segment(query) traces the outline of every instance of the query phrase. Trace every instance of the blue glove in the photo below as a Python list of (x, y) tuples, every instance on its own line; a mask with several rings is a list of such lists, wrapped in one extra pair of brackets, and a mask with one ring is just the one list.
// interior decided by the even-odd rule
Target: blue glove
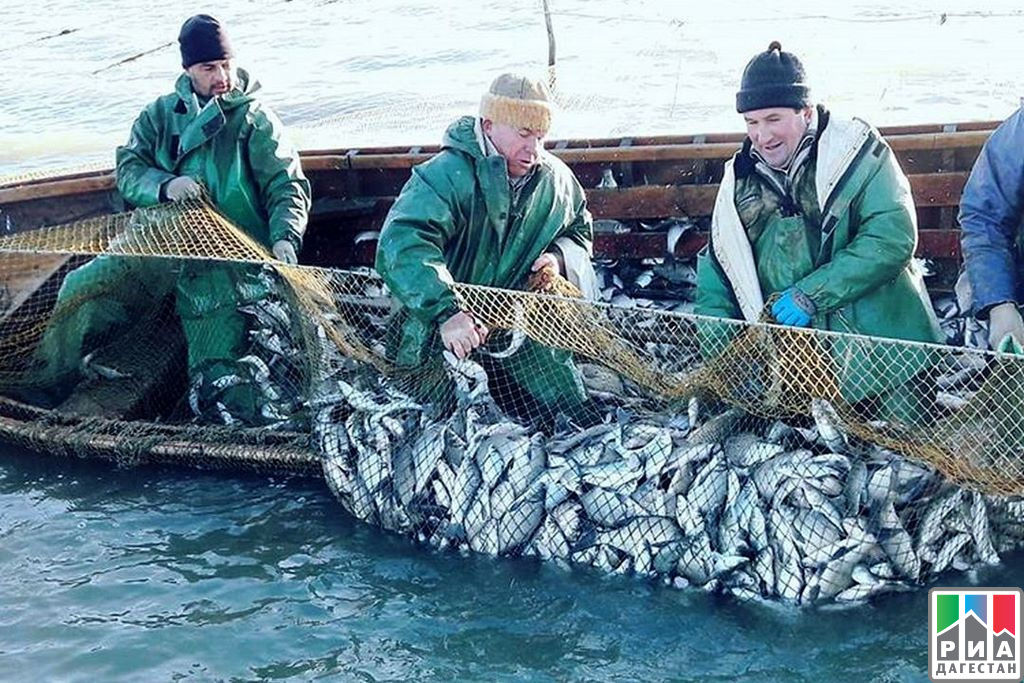
[(779, 324), (800, 327), (806, 327), (810, 325), (813, 316), (816, 311), (816, 307), (812, 300), (805, 294), (796, 288), (791, 288), (784, 291), (782, 295), (772, 306), (772, 315)]

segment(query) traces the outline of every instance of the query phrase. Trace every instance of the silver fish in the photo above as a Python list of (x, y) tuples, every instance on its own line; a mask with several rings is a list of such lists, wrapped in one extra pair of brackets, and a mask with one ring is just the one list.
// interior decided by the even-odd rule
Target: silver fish
[(811, 412), (818, 430), (818, 435), (822, 442), (831, 450), (835, 452), (843, 452), (848, 446), (848, 440), (841, 427), (841, 421), (833, 406), (828, 401), (821, 399), (812, 399), (811, 406)]
[(699, 427), (693, 429), (687, 437), (690, 444), (719, 443), (733, 433), (738, 425), (746, 418), (747, 414), (738, 408), (731, 408), (725, 412), (712, 418)]
[(636, 482), (643, 474), (643, 466), (634, 456), (629, 459), (606, 464), (580, 468), (580, 474), (582, 481), (593, 486), (616, 490), (621, 489)]
[(512, 464), (503, 455), (501, 451), (493, 447), (486, 447), (478, 450), (476, 460), (479, 466), (485, 488), (488, 491), (492, 490), (503, 477), (508, 467)]
[(555, 522), (567, 540), (571, 543), (575, 543), (580, 537), (582, 530), (582, 506), (578, 503), (571, 501), (566, 501), (549, 512), (549, 518)]
[(523, 495), (546, 468), (546, 459), (540, 435), (535, 435), (535, 437), (528, 439), (509, 440), (511, 465), (508, 471), (508, 480), (512, 484), (517, 496)]
[(869, 569), (872, 575), (883, 581), (891, 581), (897, 578), (897, 572), (893, 566), (888, 562), (883, 561), (872, 565)]
[(695, 397), (691, 397), (688, 401), (687, 415), (690, 428), (693, 429), (697, 427), (700, 410), (699, 400)]
[(568, 437), (549, 441), (547, 450), (551, 454), (564, 454), (587, 442), (608, 443), (619, 443), (621, 439), (621, 427), (613, 422), (595, 425)]
[(704, 586), (710, 581), (711, 568), (709, 564), (711, 554), (710, 541), (704, 533), (688, 537), (688, 542), (685, 546), (677, 562), (676, 573), (682, 576), (695, 585)]
[[(473, 539), (484, 533), (484, 528), (490, 523), (494, 523), (493, 531), (495, 535), (495, 547), (496, 545), (496, 521), (491, 513), (490, 504), (490, 500), (488, 496), (481, 496), (472, 502), (466, 514), (464, 527), (466, 536), (472, 544)], [(475, 546), (472, 550), (478, 550)]]
[(491, 351), (488, 349), (481, 350), (492, 358), (501, 359), (508, 358), (518, 352), (525, 342), (527, 338), (526, 333), (521, 329), (517, 327), (511, 330), (509, 344), (506, 348), (499, 351)]
[(750, 545), (758, 552), (763, 551), (768, 545), (769, 541), (766, 521), (755, 486), (749, 479), (742, 487), (736, 505), (738, 513), (738, 521), (740, 526), (745, 532)]
[(739, 553), (744, 544), (744, 534), (740, 524), (740, 515), (737, 503), (740, 497), (741, 487), (738, 477), (735, 472), (730, 470), (727, 475), (726, 496), (722, 514), (718, 527), (718, 549), (726, 555)]
[(763, 441), (754, 434), (747, 433), (729, 437), (722, 446), (727, 460), (734, 466), (743, 467), (750, 467), (771, 459), (785, 451), (782, 446), (774, 443)]
[(971, 511), (971, 533), (975, 543), (977, 556), (983, 562), (990, 565), (999, 564), (1000, 558), (994, 547), (992, 542), (985, 499), (981, 494), (974, 493)]
[(514, 503), (508, 511), (499, 521), (497, 530), (498, 534), (498, 554), (506, 554), (527, 543), (537, 530), (544, 518), (544, 503), (541, 496), (524, 496)]
[(266, 381), (270, 375), (270, 369), (262, 359), (255, 355), (246, 355), (238, 360), (239, 365), (243, 365), (252, 369), (253, 375), (253, 379), (258, 382)]
[(490, 497), (491, 503), (491, 513), (494, 518), (500, 518), (506, 513), (515, 501), (515, 492), (513, 487), (508, 480), (503, 480), (494, 487)]
[(924, 549), (932, 545), (943, 533), (943, 520), (963, 501), (963, 490), (958, 488), (947, 492), (932, 501), (928, 506), (919, 524), (917, 544), (917, 551), (920, 555)]
[(645, 510), (629, 497), (612, 490), (605, 489), (600, 487), (594, 487), (583, 493), (580, 497), (580, 501), (589, 518), (601, 526), (614, 528), (623, 524), (629, 520), (638, 517), (645, 516)]
[(494, 519), (488, 519), (484, 525), (475, 533), (469, 536), (469, 544), (471, 549), (477, 552), (493, 556), (499, 555), (498, 521)]
[(761, 497), (765, 500), (771, 500), (775, 497), (780, 485), (784, 479), (791, 477), (798, 476), (800, 469), (812, 456), (810, 451), (802, 449), (784, 453), (755, 467), (752, 472), (752, 478)]
[(325, 455), (325, 460), (341, 459), (344, 456), (348, 455), (350, 447), (346, 430), (343, 424), (328, 424), (323, 427), (318, 429), (320, 452)]
[(796, 512), (792, 519), (792, 526), (799, 544), (804, 550), (802, 554), (810, 554), (811, 550), (836, 543), (843, 535), (841, 528), (837, 526), (823, 514), (815, 509), (806, 509)]
[(322, 465), (325, 477), (332, 491), (337, 495), (350, 494), (354, 485), (352, 475), (344, 465), (341, 458), (335, 457), (324, 459)]
[(658, 479), (649, 479), (630, 496), (649, 516), (675, 517), (676, 496), (661, 489), (658, 485)]
[[(465, 524), (467, 514), (475, 499), (483, 481), (480, 471), (475, 462), (466, 457), (457, 471), (453, 488), (449, 489), (451, 496), (451, 518), (454, 523), (461, 526)], [(479, 500), (485, 500), (486, 496), (480, 496)]]
[(883, 593), (892, 591), (896, 589), (896, 585), (884, 582), (879, 582), (872, 584), (862, 584), (856, 583), (835, 595), (835, 599), (837, 603), (860, 603), (870, 598)]
[(372, 523), (376, 516), (376, 509), (373, 502), (373, 497), (365, 485), (360, 477), (354, 477), (355, 486), (353, 487), (352, 498), (352, 514), (357, 518)]
[(716, 455), (698, 474), (686, 496), (687, 500), (695, 505), (705, 519), (716, 519), (720, 513), (723, 504), (728, 491), (728, 476), (724, 461), (721, 457)]
[(659, 517), (641, 517), (630, 521), (618, 528), (596, 533), (598, 542), (612, 546), (634, 557), (639, 556), (646, 545), (658, 546), (682, 539), (682, 533), (673, 519)]
[(451, 506), (451, 499), (448, 490), (440, 479), (435, 479), (431, 481), (431, 486), (433, 490), (435, 501), (441, 506), (450, 510)]
[(447, 429), (447, 423), (434, 423), (423, 429), (417, 437), (412, 448), (415, 479), (415, 492), (419, 493), (423, 491), (430, 479), (438, 468), (445, 450), (446, 444), (445, 438)]
[(846, 516), (854, 516), (859, 514), (861, 506), (861, 496), (866, 484), (868, 480), (868, 474), (866, 465), (862, 460), (856, 459), (851, 464), (850, 470), (844, 484), (844, 496), (846, 504)]
[(912, 540), (909, 533), (905, 530), (896, 512), (893, 502), (891, 500), (878, 508), (875, 521), (878, 527), (877, 536), (880, 545), (898, 574), (912, 581), (916, 581), (920, 574), (920, 560), (914, 549)]
[(852, 547), (837, 558), (830, 561), (822, 568), (818, 582), (818, 599), (825, 599), (832, 598), (849, 587), (853, 581), (852, 576), (853, 570), (857, 565), (868, 561), (875, 546), (874, 543), (865, 540)]
[(966, 533), (960, 533), (947, 540), (943, 545), (929, 571), (934, 575), (940, 574), (949, 566), (955, 556), (970, 540), (970, 535)]
[(567, 557), (570, 552), (570, 545), (556, 522), (549, 515), (544, 521), (531, 542), (531, 546), (535, 549), (538, 556), (544, 560)]
[(769, 545), (767, 545), (758, 551), (752, 564), (752, 570), (759, 580), (760, 584), (760, 590), (766, 595), (770, 595), (775, 592), (776, 582), (774, 566), (775, 564), (775, 557), (773, 548)]

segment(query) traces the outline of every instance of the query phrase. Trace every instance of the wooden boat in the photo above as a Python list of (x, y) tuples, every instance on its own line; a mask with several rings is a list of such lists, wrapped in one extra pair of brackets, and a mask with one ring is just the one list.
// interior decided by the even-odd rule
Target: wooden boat
[[(689, 259), (706, 243), (706, 230), (725, 161), (733, 155), (743, 138), (741, 134), (696, 135), (566, 140), (548, 142), (548, 148), (571, 167), (586, 189), (593, 217), (621, 222), (629, 231), (597, 232), (594, 256), (611, 260), (667, 257), (667, 234), (657, 226), (666, 219), (689, 217), (701, 229), (687, 233), (674, 246), (672, 257)], [(411, 168), (439, 151), (437, 146), (311, 149), (302, 153), (302, 164), (312, 184), (314, 201), (301, 262), (337, 268), (372, 264), (375, 240), (354, 238), (379, 229), (393, 200), (409, 176)], [(960, 266), (959, 236), (956, 218), (960, 194), (982, 145), (999, 122), (899, 126), (881, 129), (909, 177), (917, 210), (920, 235), (917, 254), (933, 263), (929, 286), (934, 292), (950, 291)], [(0, 225), (11, 233), (125, 210), (110, 169), (0, 183)], [(297, 436), (288, 443), (277, 462), (253, 460), (246, 455), (251, 449), (234, 449), (222, 443), (215, 449), (190, 441), (170, 428), (144, 455), (148, 459), (175, 462), (196, 460), (197, 452), (228, 466), (270, 466), (303, 473), (316, 468), (316, 460)], [(0, 402), (0, 437), (41, 449), (62, 451), (62, 443), (73, 437), (73, 420), (50, 433), (27, 437), (31, 425), (46, 417), (33, 408), (5, 399)], [(5, 313), (0, 313), (0, 327), (9, 313), (28, 302), (74, 264), (74, 257), (56, 254), (16, 281), (3, 282), (10, 299)], [(113, 420), (132, 417), (127, 405), (113, 409), (85, 396), (76, 405), (79, 414)], [(104, 436), (93, 450), (116, 458), (128, 445)], [(610, 171), (618, 187), (597, 187)]]

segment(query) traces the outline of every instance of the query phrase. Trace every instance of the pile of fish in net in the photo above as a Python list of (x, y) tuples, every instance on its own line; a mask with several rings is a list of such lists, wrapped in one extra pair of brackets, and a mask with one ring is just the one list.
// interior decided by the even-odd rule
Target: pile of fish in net
[[(251, 347), (231, 371), (197, 379), (188, 397), (194, 414), (228, 433), (250, 423), (228, 407), (236, 393), (252, 397), (261, 427), (292, 432), (309, 423), (327, 481), (347, 510), (360, 519), (436, 547), (505, 557), (530, 556), (738, 596), (803, 604), (850, 603), (931, 581), (944, 572), (990, 565), (1024, 541), (1024, 501), (980, 492), (1020, 493), (1020, 471), (1015, 459), (1024, 434), (1000, 440), (997, 432), (1023, 424), (1021, 364), (953, 347), (909, 346), (813, 333), (800, 335), (752, 324), (740, 350), (724, 342), (711, 354), (699, 344), (700, 321), (690, 315), (697, 290), (693, 262), (668, 259), (597, 264), (603, 304), (591, 305), (551, 296), (456, 286), (460, 295), (474, 295), (491, 327), (514, 329), (491, 357), (508, 359), (541, 345), (575, 353), (576, 368), (600, 419), (579, 424), (564, 416), (530, 422), (503, 407), (510, 384), (486, 374), (487, 356), (442, 361), (446, 395), (416, 399), (385, 358), (392, 303), (379, 278), (367, 273), (296, 267), (261, 268), (263, 296), (240, 297)], [(803, 380), (836, 360), (824, 351), (800, 368), (780, 366), (771, 345), (792, 336), (810, 350), (865, 348), (881, 352), (863, 377), (898, 367), (902, 358), (928, 363), (938, 389), (918, 392), (934, 410), (927, 419), (903, 426), (849, 413), (836, 377), (824, 377), (827, 391)], [(59, 249), (89, 255), (96, 226), (85, 224), (9, 238), (11, 273), (23, 267), (16, 254)], [(191, 233), (169, 223), (166, 230), (133, 235), (125, 254), (202, 258), (207, 247), (178, 239)], [(221, 260), (253, 264), (264, 256), (205, 206), (177, 209), (182, 218), (201, 220), (224, 247)], [(956, 298), (935, 300), (948, 339), (969, 349), (983, 346), (984, 329), (966, 317)], [(10, 339), (10, 376), (21, 380), (23, 351), (46, 325), (48, 310), (27, 306), (16, 322), (34, 333)], [(735, 371), (719, 392), (666, 392), (709, 365)], [(770, 382), (753, 396), (792, 402), (761, 404), (761, 418), (738, 409), (760, 410), (736, 387), (761, 375)], [(916, 460), (861, 439), (867, 433), (916, 448)], [(664, 226), (668, 251), (694, 227), (687, 220)], [(121, 217), (99, 226), (103, 235), (119, 234)], [(435, 379), (432, 368), (416, 368), (419, 380)], [(747, 351), (758, 357), (750, 368), (739, 367)], [(968, 490), (951, 483), (956, 476), (977, 486)], [(969, 451), (949, 462), (950, 448)], [(993, 438), (975, 448), (979, 433)]]
[[(250, 267), (238, 284), (236, 294), (242, 302), (237, 309), (243, 316), (249, 344), (248, 352), (232, 363), (230, 371), (220, 372), (214, 377), (201, 371), (194, 374), (189, 388), (188, 399), (192, 414), (201, 422), (228, 426), (241, 425), (257, 426), (272, 430), (295, 431), (303, 429), (306, 423), (301, 394), (297, 389), (303, 382), (306, 366), (300, 327), (297, 322), (294, 305), (286, 296), (287, 289), (272, 266)], [(245, 415), (233, 414), (229, 407), (233, 403), (225, 397), (229, 393), (236, 397), (241, 396), (248, 409)]]
[[(650, 410), (617, 374), (597, 364), (578, 365), (589, 392), (605, 412), (601, 423), (583, 429), (563, 418), (543, 429), (513, 418), (496, 404), (483, 366), (445, 353), (445, 368), (456, 389), (455, 404), (417, 400), (375, 368), (343, 356), (318, 328), (313, 367), (318, 369), (306, 406), (327, 482), (346, 510), (357, 518), (440, 549), (508, 557), (528, 557), (652, 579), (680, 588), (689, 586), (746, 600), (775, 600), (798, 604), (859, 603), (872, 597), (925, 584), (947, 571), (965, 572), (1000, 562), (1000, 556), (1024, 543), (1024, 501), (987, 495), (956, 486), (930, 467), (844, 433), (833, 406), (815, 398), (806, 411), (814, 420), (761, 419), (713, 399), (691, 399), (671, 409)], [(691, 314), (697, 288), (694, 262), (669, 259), (595, 263), (602, 299), (621, 311), (650, 308)], [(936, 298), (935, 309), (951, 344), (983, 348), (985, 329), (966, 314), (954, 296)], [(939, 376), (939, 399), (955, 407), (965, 401), (984, 366), (970, 363)], [(297, 354), (297, 336), (281, 334), (283, 321), (269, 311), (257, 316), (286, 348), (268, 348), (271, 357)], [(387, 309), (360, 313), (369, 338), (382, 339), (387, 325)], [(387, 299), (387, 292), (378, 279), (363, 293), (368, 301)], [(667, 363), (672, 357), (650, 342), (645, 351)], [(693, 228), (682, 221), (677, 233)]]
[(682, 414), (645, 415), (612, 408), (606, 422), (581, 430), (567, 423), (550, 435), (508, 418), (492, 400), (482, 366), (446, 355), (447, 367), (457, 387), (458, 408), (445, 417), (435, 405), (419, 403), (379, 375), (365, 372), (329, 380), (320, 386), (334, 391), (312, 399), (314, 434), (329, 485), (348, 511), (358, 518), (437, 547), (509, 557), (530, 556), (656, 579), (678, 587), (692, 586), (745, 599), (779, 599), (795, 603), (854, 602), (923, 583), (950, 569), (963, 571), (999, 561), (999, 554), (1020, 545), (1024, 503), (986, 496), (946, 484), (937, 473), (883, 449), (859, 443), (843, 434), (827, 401), (814, 401), (814, 423), (803, 427), (755, 418), (732, 408), (714, 414), (692, 399)]

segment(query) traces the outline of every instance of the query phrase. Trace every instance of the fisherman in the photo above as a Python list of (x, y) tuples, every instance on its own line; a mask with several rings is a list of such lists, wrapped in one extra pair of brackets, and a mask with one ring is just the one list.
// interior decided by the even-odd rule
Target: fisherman
[[(697, 314), (757, 322), (768, 299), (773, 320), (783, 325), (927, 342), (943, 339), (920, 274), (912, 259), (917, 239), (916, 216), (909, 185), (891, 149), (872, 126), (860, 120), (835, 117), (822, 105), (814, 106), (801, 61), (774, 41), (745, 65), (735, 107), (744, 118), (748, 132), (740, 150), (726, 165), (713, 212), (709, 244), (698, 259)], [(897, 419), (910, 423), (923, 416), (922, 391), (905, 390), (903, 385), (929, 365), (926, 351), (887, 349), (836, 338), (830, 343), (844, 398), (852, 404), (872, 398), (871, 409), (880, 419)]]
[[(440, 153), (415, 169), (385, 220), (377, 250), (375, 266), (402, 307), (392, 325), (394, 333), (389, 349), (399, 367), (416, 370), (421, 393), (433, 393), (430, 370), (437, 373), (443, 348), (464, 359), (487, 341), (489, 330), (458, 302), (451, 285), (455, 282), (523, 290), (530, 274), (545, 270), (565, 276), (587, 294), (596, 290), (590, 259), (593, 231), (583, 189), (568, 167), (542, 147), (553, 117), (551, 96), (544, 82), (508, 72), (496, 78), (481, 99), (479, 116), (460, 117), (447, 129)], [(514, 355), (499, 362), (480, 357), (490, 377), (490, 387), (500, 405), (521, 416), (549, 419), (560, 411), (583, 420), (592, 409), (570, 353), (526, 340)]]
[[(177, 79), (175, 91), (150, 102), (136, 119), (127, 144), (116, 149), (116, 185), (125, 200), (139, 207), (196, 198), (205, 193), (216, 208), (284, 263), (295, 264), (308, 217), (311, 189), (301, 170), (297, 152), (287, 139), (278, 117), (258, 98), (259, 84), (235, 63), (235, 53), (224, 27), (216, 18), (201, 13), (184, 21), (178, 38), (184, 72)], [(202, 373), (206, 384), (241, 370), (237, 361), (248, 349), (246, 320), (237, 308), (267, 296), (267, 276), (258, 268), (191, 259), (176, 267), (164, 259), (102, 255), (69, 274), (62, 285), (51, 323), (38, 352), (50, 381), (66, 384), (76, 376), (81, 358), (98, 339), (122, 332), (146, 312), (152, 313), (168, 293), (174, 292), (176, 308), (188, 346), (188, 366), (191, 379)], [(241, 387), (218, 398), (236, 419), (259, 423), (251, 391)], [(182, 233), (183, 240), (203, 238)]]
[(1024, 108), (1020, 108), (1002, 123), (988, 139), (977, 159), (962, 194), (959, 217), (965, 269), (971, 289), (975, 317), (988, 320), (989, 344), (993, 350), (999, 348), (1008, 336), (1019, 346), (1024, 347), (1024, 323), (1019, 308), (1022, 298), (1021, 268), (1024, 264), (1021, 247), (1024, 242), (1024, 156), (1021, 151), (1024, 144)]

